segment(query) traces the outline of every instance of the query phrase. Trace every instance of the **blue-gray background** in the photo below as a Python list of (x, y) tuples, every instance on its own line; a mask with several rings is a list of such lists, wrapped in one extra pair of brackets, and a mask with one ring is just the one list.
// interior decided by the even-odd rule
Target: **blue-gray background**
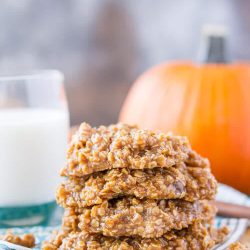
[(204, 24), (218, 24), (226, 25), (230, 33), (229, 45), (232, 59), (250, 59), (250, 1), (246, 0), (156, 0), (50, 0), (0, 0), (0, 72), (48, 68), (55, 68), (63, 71), (66, 77), (66, 87), (70, 110), (72, 125), (84, 120), (94, 125), (111, 123), (116, 121), (120, 108), (130, 86), (139, 74), (153, 65), (167, 60), (192, 59), (196, 57), (200, 38), (200, 30)]

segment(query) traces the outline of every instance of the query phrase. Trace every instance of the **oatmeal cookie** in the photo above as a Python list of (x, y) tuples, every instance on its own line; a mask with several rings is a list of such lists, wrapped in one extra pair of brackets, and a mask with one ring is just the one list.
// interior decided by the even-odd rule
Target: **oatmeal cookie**
[(96, 205), (90, 208), (78, 209), (67, 209), (64, 216), (62, 229), (66, 231), (73, 231), (82, 230), (91, 233), (95, 233), (102, 234), (106, 236), (112, 236), (116, 237), (121, 236), (139, 236), (145, 238), (161, 237), (165, 233), (174, 229), (180, 230), (197, 221), (209, 221), (214, 217), (216, 210), (214, 207), (206, 202), (197, 201), (193, 203), (187, 202), (180, 200), (141, 200), (134, 198), (130, 198), (126, 197), (121, 199), (106, 201), (99, 205)]
[(146, 168), (151, 169), (156, 167), (165, 168), (171, 167), (180, 163), (185, 162), (203, 167), (209, 166), (208, 161), (197, 154), (193, 152), (186, 137), (175, 136), (173, 135), (141, 129), (135, 126), (131, 126), (123, 124), (110, 125), (109, 127), (102, 126), (98, 128), (93, 128), (89, 125), (83, 122), (77, 132), (73, 137), (67, 153), (67, 165), (61, 172), (61, 176), (76, 176), (81, 177), (92, 173), (115, 168), (145, 169)]
[(56, 195), (58, 204), (66, 208), (69, 207), (85, 207), (100, 204), (106, 200), (108, 200), (123, 196), (133, 196), (141, 199), (145, 198), (152, 199), (182, 199), (188, 201), (202, 200), (206, 199), (208, 200), (214, 198), (217, 188), (217, 183), (209, 168), (186, 167), (183, 163), (182, 165), (178, 167), (137, 170), (125, 168), (121, 169), (116, 169), (95, 173), (89, 176), (79, 178), (73, 177), (68, 179), (58, 187)]
[(208, 250), (212, 248), (215, 244), (220, 243), (220, 240), (226, 235), (221, 235), (219, 239), (214, 237), (210, 235), (210, 231), (205, 226), (200, 223), (196, 223), (188, 228), (180, 230), (172, 231), (166, 234), (159, 238), (147, 239), (139, 237), (131, 237), (133, 238), (123, 237), (115, 238), (106, 236), (89, 234), (83, 231), (81, 232), (73, 232), (69, 234), (65, 233), (60, 233), (53, 239), (49, 242), (46, 242), (41, 250), (57, 250), (55, 249), (66, 250), (70, 249), (79, 250), (163, 250), (161, 249), (170, 250), (180, 249), (183, 250)]

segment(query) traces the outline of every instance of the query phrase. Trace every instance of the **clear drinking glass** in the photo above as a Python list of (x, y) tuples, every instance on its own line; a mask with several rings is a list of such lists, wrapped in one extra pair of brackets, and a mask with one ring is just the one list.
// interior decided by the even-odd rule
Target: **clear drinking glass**
[(61, 167), (65, 164), (68, 129), (69, 127), (69, 118), (66, 98), (63, 85), (64, 76), (59, 71), (53, 70), (44, 70), (25, 74), (6, 76), (0, 76), (0, 227), (33, 225), (46, 223), (55, 207), (55, 190), (59, 180), (59, 172)]

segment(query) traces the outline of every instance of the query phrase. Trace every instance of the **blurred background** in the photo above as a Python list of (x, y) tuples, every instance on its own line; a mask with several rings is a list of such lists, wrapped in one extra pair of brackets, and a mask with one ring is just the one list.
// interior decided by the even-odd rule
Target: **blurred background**
[(93, 125), (106, 124), (117, 121), (120, 108), (131, 85), (138, 75), (153, 65), (167, 60), (188, 59), (195, 59), (199, 44), (201, 27), (205, 24), (220, 24), (228, 26), (230, 34), (230, 48), (233, 58), (242, 59), (250, 59), (250, 20), (249, 16), (250, 0), (212, 0), (208, 1), (198, 0), (174, 0), (160, 0), (156, 1), (150, 0), (139, 1), (127, 0), (55, 0), (51, 1), (41, 0), (1, 0), (0, 5), (0, 72), (48, 68), (55, 68), (64, 72), (66, 79), (66, 88), (71, 116), (71, 123), (75, 124), (86, 121)]

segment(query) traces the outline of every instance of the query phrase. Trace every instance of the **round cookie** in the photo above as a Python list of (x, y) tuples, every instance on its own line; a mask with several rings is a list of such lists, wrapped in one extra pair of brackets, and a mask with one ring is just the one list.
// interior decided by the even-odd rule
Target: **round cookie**
[(213, 199), (217, 189), (217, 182), (211, 173), (209, 168), (187, 167), (183, 164), (177, 167), (137, 170), (125, 168), (121, 169), (114, 169), (106, 171), (94, 173), (94, 174), (80, 178), (72, 177), (63, 182), (59, 187), (56, 194), (58, 204), (66, 208), (69, 207), (86, 207), (100, 204), (106, 200), (110, 200), (118, 197), (127, 196), (133, 196), (140, 199), (146, 198), (149, 199), (182, 199), (188, 201), (192, 201), (208, 199)]
[(175, 136), (171, 134), (167, 134), (141, 129), (135, 126), (131, 126), (123, 124), (110, 125), (109, 127), (101, 126), (98, 128), (93, 128), (84, 122), (73, 137), (67, 153), (67, 165), (61, 172), (61, 176), (74, 176), (81, 177), (92, 173), (110, 169), (122, 168), (137, 169), (168, 168), (184, 162), (196, 165), (199, 164), (200, 167), (209, 167), (208, 161), (197, 154), (192, 150), (186, 137)]

